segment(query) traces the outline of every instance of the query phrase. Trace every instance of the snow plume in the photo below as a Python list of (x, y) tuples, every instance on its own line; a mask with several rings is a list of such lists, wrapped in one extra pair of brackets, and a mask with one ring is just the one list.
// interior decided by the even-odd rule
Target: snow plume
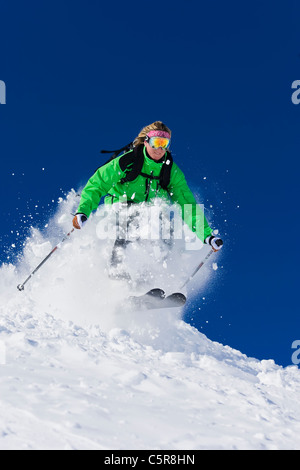
[[(181, 233), (182, 225), (175, 207), (171, 210), (159, 201), (156, 206), (139, 205), (138, 210), (134, 207), (102, 206), (92, 215), (82, 230), (73, 232), (67, 240), (28, 283), (22, 295), (34, 303), (38, 311), (49, 311), (58, 318), (75, 322), (81, 325), (98, 324), (106, 331), (113, 327), (134, 328), (141, 316), (125, 308), (124, 301), (130, 295), (141, 294), (152, 288), (158, 287), (164, 289), (168, 293), (179, 291), (182, 285), (189, 276), (194, 265), (194, 248), (202, 249), (204, 254), (208, 249), (187, 233)], [(33, 229), (24, 249), (23, 256), (15, 271), (12, 266), (3, 268), (17, 275), (8, 295), (15, 296), (14, 285), (27, 276), (70, 230), (73, 213), (78, 203), (76, 193), (71, 191), (64, 200), (60, 200), (59, 208), (53, 219), (49, 221), (44, 232)], [(124, 236), (130, 241), (125, 250), (120, 247), (122, 262), (115, 268), (109, 267), (116, 236)], [(124, 274), (131, 276), (131, 281), (121, 280)], [(201, 278), (203, 283), (207, 278), (207, 274)], [(162, 226), (162, 215), (165, 211), (164, 222)], [(163, 231), (164, 242), (160, 239)], [(140, 322), (144, 323), (146, 314)]]
[[(78, 202), (73, 191), (59, 204), (59, 210), (43, 233), (33, 229), (18, 265), (2, 265), (0, 270), (0, 449), (186, 449), (300, 449), (300, 413), (299, 409), (300, 375), (296, 367), (281, 368), (272, 361), (258, 361), (228, 347), (211, 341), (194, 328), (182, 321), (182, 311), (174, 310), (133, 311), (124, 302), (128, 296), (152, 287), (161, 287), (170, 293), (184, 281), (201, 254), (201, 247), (182, 239), (177, 239), (170, 254), (168, 240), (164, 242), (143, 240), (127, 245), (123, 267), (129, 268), (132, 281), (110, 279), (109, 264), (115, 237), (102, 237), (103, 230), (113, 235), (114, 213), (105, 214), (104, 206), (94, 214), (82, 230), (73, 232), (71, 236), (28, 283), (23, 292), (18, 292), (16, 288), (70, 229), (71, 215)], [(188, 286), (205, 289), (206, 281), (217, 275), (210, 262)], [(131, 225), (132, 237), (137, 236), (138, 226)], [(142, 208), (140, 217), (147, 217), (147, 210)]]

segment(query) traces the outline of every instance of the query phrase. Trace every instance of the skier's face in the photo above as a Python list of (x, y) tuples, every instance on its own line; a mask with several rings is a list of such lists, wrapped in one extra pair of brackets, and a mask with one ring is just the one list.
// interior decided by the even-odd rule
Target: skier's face
[(162, 148), (155, 149), (150, 146), (148, 142), (143, 143), (146, 147), (147, 152), (150, 157), (154, 160), (157, 161), (161, 159), (165, 154), (166, 150)]

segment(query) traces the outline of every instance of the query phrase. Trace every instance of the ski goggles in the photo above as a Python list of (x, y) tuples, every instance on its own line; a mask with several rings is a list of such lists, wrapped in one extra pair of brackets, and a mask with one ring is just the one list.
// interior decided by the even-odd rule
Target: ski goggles
[(154, 149), (156, 149), (161, 148), (166, 150), (169, 148), (170, 144), (170, 139), (163, 137), (156, 136), (152, 137), (146, 136), (145, 141), (149, 143), (150, 146)]

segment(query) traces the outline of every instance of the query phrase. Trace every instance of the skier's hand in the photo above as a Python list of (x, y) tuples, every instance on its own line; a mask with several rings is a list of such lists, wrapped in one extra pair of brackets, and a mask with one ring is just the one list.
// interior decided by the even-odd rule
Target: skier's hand
[(85, 214), (79, 213), (80, 214), (76, 214), (73, 220), (73, 224), (74, 228), (79, 229), (81, 229), (86, 222), (87, 220), (87, 216)]
[(210, 245), (215, 252), (220, 250), (222, 248), (223, 244), (223, 242), (221, 238), (213, 236), (210, 236), (206, 238), (205, 243)]

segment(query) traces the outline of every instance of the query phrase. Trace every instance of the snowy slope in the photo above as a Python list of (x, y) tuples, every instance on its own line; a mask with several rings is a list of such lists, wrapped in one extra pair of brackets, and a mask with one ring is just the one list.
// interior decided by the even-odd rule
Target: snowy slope
[[(52, 247), (56, 237), (50, 231), (43, 236), (34, 231), (24, 250), (24, 257), (18, 266), (5, 265), (0, 268), (0, 392), (0, 449), (276, 449), (300, 449), (300, 412), (299, 408), (300, 374), (296, 367), (281, 368), (272, 361), (258, 361), (226, 346), (213, 342), (181, 320), (182, 312), (176, 310), (133, 312), (125, 306), (123, 299), (129, 294), (126, 283), (108, 281), (105, 271), (107, 248), (94, 236), (95, 228), (93, 220), (85, 230), (63, 245), (21, 294), (15, 287)], [(50, 226), (63, 231), (69, 229), (69, 218), (65, 215), (74, 201), (70, 194)], [(210, 275), (207, 267), (202, 276), (206, 277)]]

